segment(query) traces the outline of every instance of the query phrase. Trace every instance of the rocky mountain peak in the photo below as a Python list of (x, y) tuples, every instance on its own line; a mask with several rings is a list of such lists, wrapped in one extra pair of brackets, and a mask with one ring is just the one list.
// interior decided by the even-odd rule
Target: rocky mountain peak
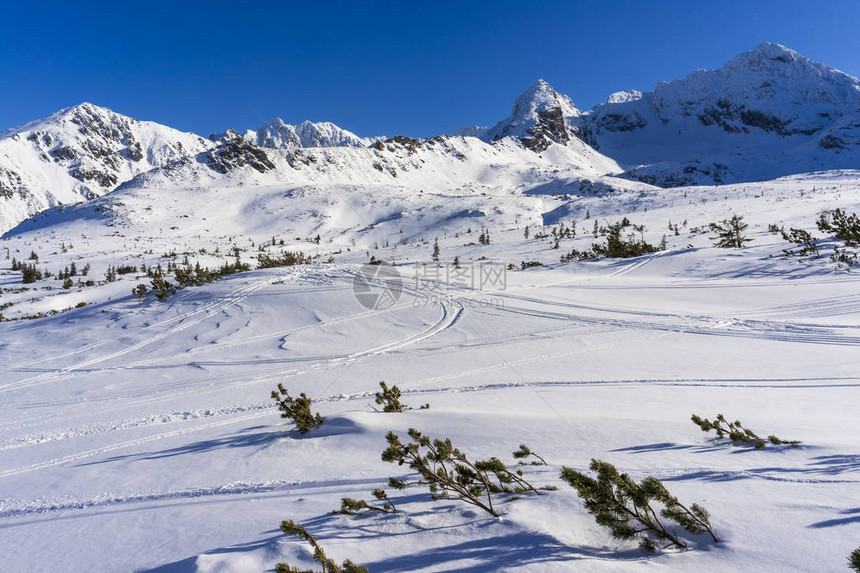
[(510, 136), (516, 137), (528, 148), (538, 152), (544, 151), (553, 143), (566, 144), (576, 132), (570, 121), (581, 114), (570, 98), (557, 92), (544, 79), (540, 79), (516, 99), (510, 116), (485, 132), (482, 139), (493, 141)]

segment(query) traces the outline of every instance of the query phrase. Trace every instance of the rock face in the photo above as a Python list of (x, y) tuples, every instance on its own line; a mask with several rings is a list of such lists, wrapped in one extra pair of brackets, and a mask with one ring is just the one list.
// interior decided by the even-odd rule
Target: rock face
[(249, 166), (259, 172), (264, 173), (275, 168), (265, 151), (255, 144), (248, 141), (233, 130), (228, 130), (219, 140), (216, 148), (206, 152), (201, 157), (212, 170), (222, 174), (226, 174), (238, 168)]
[(0, 133), (0, 228), (5, 229), (30, 216), (54, 205), (75, 202), (103, 195), (138, 174), (211, 148), (213, 144), (198, 136), (149, 122), (143, 122), (88, 103), (84, 103), (58, 112), (44, 119)]

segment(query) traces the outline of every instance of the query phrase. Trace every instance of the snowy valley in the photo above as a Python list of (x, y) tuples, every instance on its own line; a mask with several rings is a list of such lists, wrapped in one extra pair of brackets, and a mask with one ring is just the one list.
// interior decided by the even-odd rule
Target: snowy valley
[[(841, 571), (860, 538), (860, 445), (855, 434), (860, 387), (860, 282), (857, 263), (860, 203), (860, 81), (775, 44), (762, 44), (716, 70), (701, 70), (647, 92), (623, 91), (587, 111), (540, 79), (516, 100), (510, 116), (494, 125), (428, 138), (359, 136), (329, 123), (271, 121), (257, 130), (231, 130), (205, 138), (85, 103), (0, 134), (0, 538), (6, 553), (0, 571), (143, 571), (164, 573), (274, 571), (278, 563), (317, 568), (310, 545), (280, 530), (282, 519), (303, 524), (336, 563), (349, 559), (374, 571), (640, 571), (644, 570)], [(608, 461), (637, 481), (655, 475), (682, 503), (705, 506), (719, 540), (680, 531), (689, 547), (643, 552), (635, 539), (616, 539), (587, 512), (576, 490), (560, 477), (563, 466), (587, 474), (592, 459)], [(541, 490), (495, 495), (498, 518), (453, 496), (435, 500), (426, 486), (392, 490), (388, 478), (414, 480), (418, 474), (380, 458), (391, 430), (406, 441), (409, 428), (450, 440), (472, 460), (498, 458)], [(801, 442), (757, 447), (704, 433), (690, 419), (721, 414), (759, 433)], [(310, 398), (325, 422), (305, 434), (281, 416), (271, 394), (278, 384)], [(396, 512), (337, 513), (344, 498), (371, 500), (376, 488), (384, 489)], [(398, 387), (411, 410), (387, 414), (374, 399), (381, 380)], [(732, 216), (739, 216), (740, 249), (715, 246)], [(512, 454), (523, 443), (547, 462), (521, 465)]]

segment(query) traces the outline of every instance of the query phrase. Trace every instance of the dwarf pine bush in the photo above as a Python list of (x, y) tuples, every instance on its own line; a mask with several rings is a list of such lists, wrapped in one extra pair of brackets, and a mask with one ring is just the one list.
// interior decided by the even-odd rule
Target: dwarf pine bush
[(527, 462), (521, 461), (531, 456), (537, 459), (531, 462), (532, 465), (548, 465), (544, 459), (544, 458), (533, 452), (529, 447), (524, 444), (520, 444), (519, 449), (512, 454), (515, 459), (521, 460), (519, 464), (524, 464)]
[[(367, 568), (357, 565), (349, 560), (344, 561), (342, 565), (339, 565), (326, 555), (326, 553), (313, 536), (309, 534), (303, 525), (297, 524), (291, 520), (286, 520), (281, 523), (281, 529), (285, 534), (296, 536), (303, 540), (307, 541), (313, 549), (313, 557), (315, 561), (321, 564), (323, 573), (369, 573)], [(275, 573), (315, 573), (311, 570), (295, 567), (285, 563), (278, 563), (275, 569)]]
[(794, 228), (790, 228), (788, 232), (780, 231), (782, 239), (800, 246), (797, 250), (785, 249), (783, 251), (786, 256), (804, 256), (811, 255), (816, 257), (820, 255), (817, 245), (817, 238), (813, 237), (809, 232), (802, 229)]
[(350, 498), (342, 498), (339, 513), (351, 515), (358, 514), (363, 510), (374, 511), (385, 513), (396, 513), (396, 508), (383, 489), (378, 488), (371, 491), (372, 495), (378, 500), (382, 502), (382, 505), (373, 505), (364, 500), (358, 500)]
[[(630, 258), (657, 252), (662, 248), (652, 245), (644, 240), (645, 225), (633, 225), (626, 217), (624, 220), (611, 224), (607, 227), (599, 230), (608, 237), (605, 244), (593, 243), (591, 249), (586, 251), (581, 251), (573, 249), (568, 253), (561, 256), (561, 263), (591, 260), (602, 258)], [(627, 233), (626, 237), (621, 234), (625, 229), (632, 226), (640, 234), (639, 238), (633, 233)], [(598, 236), (598, 228), (597, 221), (595, 221), (594, 237)]]
[(849, 568), (855, 571), (855, 572), (860, 573), (860, 547), (859, 547), (853, 551), (848, 558)]
[(453, 495), (464, 502), (480, 508), (498, 518), (500, 514), (494, 509), (493, 494), (532, 492), (539, 496), (538, 491), (522, 477), (522, 471), (512, 472), (497, 457), (472, 462), (463, 452), (453, 446), (450, 439), (432, 439), (411, 427), (408, 434), (412, 442), (404, 444), (395, 432), (389, 432), (386, 437), (389, 446), (382, 452), (382, 461), (406, 465), (421, 476), (418, 480), (409, 482), (393, 478), (389, 479), (389, 486), (399, 490), (416, 485), (427, 485), (435, 500)]
[(716, 241), (714, 246), (720, 248), (743, 248), (747, 242), (753, 241), (751, 238), (746, 237), (744, 233), (749, 225), (743, 221), (743, 216), (734, 215), (729, 219), (725, 219), (719, 222), (709, 224), (709, 229), (717, 234)]
[(696, 503), (687, 508), (675, 496), (671, 495), (659, 479), (650, 475), (637, 484), (628, 474), (622, 474), (610, 463), (593, 459), (589, 468), (598, 475), (594, 478), (567, 467), (562, 467), (561, 478), (575, 489), (584, 502), (586, 510), (595, 517), (597, 524), (608, 527), (614, 539), (638, 539), (642, 549), (649, 553), (661, 548), (674, 547), (680, 549), (688, 549), (688, 543), (677, 534), (676, 530), (660, 519), (673, 522), (692, 535), (700, 535), (707, 532), (715, 542), (719, 541), (710, 524), (708, 512)]
[(757, 449), (763, 449), (768, 441), (773, 445), (789, 445), (792, 447), (797, 447), (802, 443), (799, 441), (790, 441), (781, 439), (774, 435), (770, 435), (765, 439), (760, 437), (750, 429), (744, 427), (740, 421), (729, 422), (722, 414), (718, 414), (713, 421), (705, 419), (693, 414), (690, 419), (705, 432), (714, 430), (718, 438), (727, 438), (733, 442), (737, 442), (750, 445)]
[(817, 226), (821, 232), (832, 233), (837, 239), (841, 239), (847, 246), (858, 246), (860, 243), (860, 217), (854, 213), (849, 214), (841, 209), (838, 208), (832, 211), (826, 211), (821, 214), (817, 222)]
[[(381, 392), (375, 393), (375, 403), (379, 405), (383, 406), (383, 412), (390, 413), (397, 413), (412, 409), (411, 407), (400, 402), (401, 393), (398, 387), (394, 384), (390, 389), (384, 381), (380, 381)], [(423, 404), (419, 409), (429, 409), (429, 404)]]
[[(261, 269), (308, 264), (312, 262), (311, 258), (298, 251), (294, 252), (290, 251), (284, 251), (279, 255), (270, 256), (264, 253), (259, 254), (257, 258), (258, 262), (258, 268)], [(319, 237), (317, 237), (317, 245), (319, 242)]]
[(302, 393), (296, 398), (291, 397), (288, 392), (280, 382), (276, 391), (272, 391), (271, 396), (276, 402), (281, 413), (281, 417), (292, 420), (296, 425), (299, 432), (303, 434), (318, 427), (324, 422), (324, 418), (318, 413), (314, 414), (311, 410), (311, 399), (307, 397), (305, 393)]

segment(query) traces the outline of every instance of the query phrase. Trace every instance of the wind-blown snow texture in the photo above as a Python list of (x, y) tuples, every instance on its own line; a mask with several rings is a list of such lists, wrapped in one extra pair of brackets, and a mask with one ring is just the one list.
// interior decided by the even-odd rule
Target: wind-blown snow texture
[[(351, 559), (375, 571), (802, 571), (841, 570), (859, 538), (860, 448), (855, 425), (860, 383), (856, 368), (860, 335), (860, 279), (828, 258), (842, 242), (815, 229), (820, 213), (836, 208), (860, 213), (860, 170), (830, 170), (750, 183), (760, 157), (761, 175), (789, 164), (768, 161), (768, 150), (806, 140), (808, 157), (856, 157), (856, 147), (826, 149), (815, 139), (848, 122), (855, 80), (765, 44), (716, 72), (700, 72), (650, 93), (622, 92), (588, 113), (541, 81), (519, 99), (510, 118), (470, 136), (361, 140), (326, 123), (291, 127), (278, 120), (244, 136), (233, 130), (209, 140), (130, 119), (86, 104), (2, 135), (0, 165), (13, 159), (33, 199), (39, 184), (70, 194), (44, 196), (75, 203), (75, 168), (117, 177), (78, 205), (56, 205), (15, 225), (0, 242), (0, 571), (142, 571), (166, 573), (271, 571), (279, 560), (312, 567), (309, 547), (277, 529), (284, 518), (302, 522), (336, 560)], [(389, 492), (399, 512), (359, 517), (334, 515), (342, 497), (363, 498), (406, 470), (380, 460), (387, 431), (412, 428), (451, 440), (474, 459), (495, 456), (512, 463), (511, 452), (524, 442), (550, 464), (523, 468), (531, 482), (560, 489), (499, 504), (501, 520), (419, 489)], [(637, 479), (654, 474), (683, 502), (706, 506), (721, 542), (693, 537), (690, 551), (644, 555), (633, 542), (613, 540), (558, 477), (562, 464), (585, 471), (591, 458), (608, 460)], [(286, 249), (314, 257), (311, 265), (251, 271), (181, 291), (164, 301), (131, 295), (133, 286), (150, 283), (141, 266), (250, 262)], [(665, 189), (643, 181), (645, 173), (670, 173), (665, 156), (685, 166), (684, 154), (698, 145), (732, 158), (725, 143), (751, 146), (722, 172), (748, 181), (716, 185), (700, 172), (684, 175), (710, 183)], [(559, 263), (562, 254), (606, 240), (593, 229), (627, 217), (636, 236), (667, 249), (637, 258)], [(803, 441), (802, 447), (738, 448), (702, 433), (688, 417), (721, 413), (765, 434)], [(370, 257), (396, 264), (404, 285), (394, 305), (370, 311), (354, 295), (355, 278)], [(269, 395), (278, 383), (312, 397), (327, 422), (305, 436), (281, 419)], [(758, 97), (752, 77), (757, 67), (789, 83), (815, 69), (828, 90)], [(743, 214), (752, 242), (744, 249), (715, 249), (708, 223)], [(379, 380), (400, 386), (406, 404), (432, 407), (393, 415), (372, 411)], [(658, 94), (673, 107), (692, 102), (666, 124), (695, 126), (713, 147), (692, 134), (663, 132), (653, 104)], [(812, 231), (822, 255), (797, 257), (774, 227)], [(717, 91), (733, 102), (708, 126), (697, 117)], [(55, 273), (49, 278), (24, 285), (12, 258)], [(651, 152), (665, 133), (665, 151), (651, 167), (634, 170), (632, 156)], [(607, 129), (610, 109), (628, 110), (629, 131)], [(481, 283), (482, 269), (508, 268), (504, 280)], [(455, 257), (468, 280), (444, 284)], [(747, 113), (794, 109), (775, 123)], [(71, 289), (56, 274), (75, 263)], [(767, 129), (810, 130), (818, 124), (822, 132), (782, 134)], [(442, 267), (429, 263), (437, 239)], [(105, 281), (108, 268), (123, 268), (114, 282)], [(553, 236), (562, 223), (577, 236)], [(25, 205), (15, 193), (7, 205)], [(834, 123), (817, 114), (827, 107)]]

